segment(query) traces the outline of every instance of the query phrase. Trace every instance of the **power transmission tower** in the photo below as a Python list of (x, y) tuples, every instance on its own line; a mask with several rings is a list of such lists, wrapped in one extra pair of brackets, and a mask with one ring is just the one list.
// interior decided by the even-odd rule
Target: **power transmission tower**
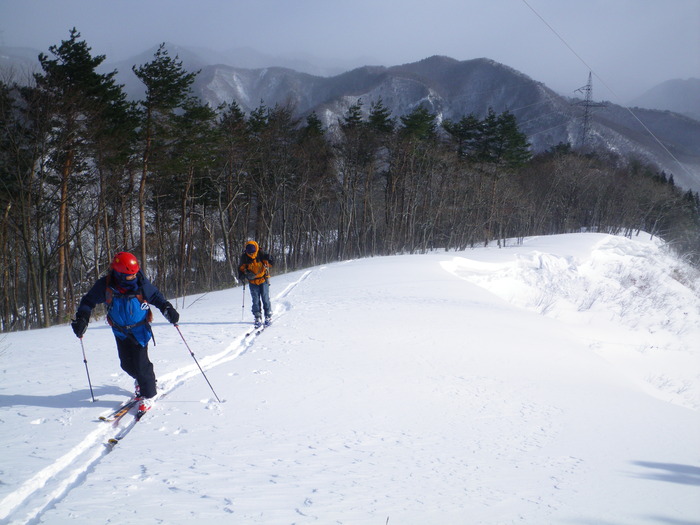
[(603, 103), (596, 103), (592, 101), (592, 72), (589, 71), (588, 82), (586, 85), (576, 90), (576, 91), (584, 94), (584, 100), (575, 105), (583, 106), (584, 110), (583, 123), (583, 127), (581, 143), (581, 147), (584, 147), (589, 133), (592, 108), (599, 107), (604, 107), (607, 105)]

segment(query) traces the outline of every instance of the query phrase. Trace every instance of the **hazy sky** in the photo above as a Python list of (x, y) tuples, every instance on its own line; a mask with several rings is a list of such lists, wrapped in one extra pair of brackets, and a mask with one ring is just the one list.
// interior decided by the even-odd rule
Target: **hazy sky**
[(109, 62), (125, 59), (162, 42), (220, 50), (248, 47), (277, 56), (312, 55), (323, 59), (353, 60), (355, 64), (393, 65), (412, 62), (437, 54), (461, 60), (486, 57), (514, 68), (566, 95), (587, 83), (589, 67), (594, 73), (594, 98), (623, 103), (667, 79), (700, 77), (700, 0), (246, 0), (0, 0), (0, 45), (30, 47), (46, 52), (49, 46), (68, 38), (69, 29), (75, 26), (96, 54), (106, 54)]

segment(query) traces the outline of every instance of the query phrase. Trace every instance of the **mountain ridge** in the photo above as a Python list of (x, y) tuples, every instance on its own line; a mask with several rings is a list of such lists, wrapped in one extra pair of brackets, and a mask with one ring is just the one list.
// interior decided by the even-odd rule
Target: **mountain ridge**
[[(421, 105), (436, 115), (439, 123), (447, 119), (456, 120), (471, 114), (482, 117), (489, 111), (513, 113), (535, 152), (545, 151), (561, 143), (570, 143), (575, 146), (584, 146), (583, 128), (586, 100), (565, 98), (543, 84), (510, 67), (487, 58), (460, 61), (447, 57), (436, 55), (416, 62), (394, 66), (363, 66), (333, 77), (319, 77), (283, 68), (271, 68), (252, 70), (219, 66), (206, 66), (193, 86), (195, 94), (214, 106), (235, 100), (246, 114), (262, 104), (269, 106), (289, 104), (300, 117), (315, 112), (331, 133), (337, 132), (338, 125), (351, 105), (362, 102), (363, 113), (367, 114), (372, 103), (380, 101), (397, 119)], [(585, 138), (585, 146), (592, 149), (614, 152), (657, 165), (659, 169), (673, 175), (675, 182), (685, 189), (700, 190), (700, 153), (695, 145), (700, 143), (700, 122), (673, 112), (640, 108), (633, 110), (606, 101), (598, 107), (589, 107), (589, 134)], [(241, 80), (252, 75), (265, 82), (247, 83), (244, 90)], [(207, 81), (216, 76), (216, 85)]]
[(682, 114), (700, 121), (700, 78), (689, 78), (687, 79), (672, 79), (661, 83), (653, 87), (631, 101), (631, 105), (651, 109), (656, 109), (667, 110)]
[[(281, 66), (246, 68), (223, 64), (210, 64), (202, 51), (167, 43), (169, 54), (181, 60), (185, 69), (200, 72), (193, 85), (193, 94), (213, 107), (235, 101), (246, 114), (260, 106), (289, 105), (300, 118), (315, 112), (331, 134), (337, 133), (338, 125), (351, 105), (361, 102), (366, 115), (372, 103), (380, 100), (396, 119), (422, 105), (437, 116), (438, 123), (447, 119), (456, 120), (471, 114), (482, 117), (489, 111), (513, 113), (522, 131), (528, 136), (534, 152), (541, 152), (563, 143), (617, 153), (657, 165), (661, 170), (674, 175), (675, 183), (684, 188), (700, 192), (700, 152), (696, 146), (700, 141), (700, 120), (665, 109), (629, 108), (608, 102), (588, 108), (588, 134), (584, 139), (582, 133), (586, 116), (585, 100), (568, 98), (558, 94), (544, 84), (506, 65), (485, 57), (461, 60), (437, 54), (414, 62), (391, 66), (364, 65), (332, 76), (321, 76)], [(136, 101), (143, 96), (145, 90), (130, 68), (149, 62), (155, 47), (130, 59), (101, 65), (105, 71), (117, 70), (117, 81), (125, 85), (125, 93)]]

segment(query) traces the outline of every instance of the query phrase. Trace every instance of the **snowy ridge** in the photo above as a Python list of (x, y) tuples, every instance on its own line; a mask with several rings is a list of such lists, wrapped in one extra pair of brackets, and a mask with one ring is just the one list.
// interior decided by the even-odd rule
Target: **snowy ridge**
[(79, 345), (68, 325), (1, 336), (0, 429), (0, 523), (92, 525), (97, 522), (125, 525), (235, 523), (267, 524), (427, 524), (612, 523), (622, 525), (695, 522), (700, 514), (700, 477), (698, 397), (700, 386), (700, 301), (697, 274), (654, 241), (593, 234), (530, 238), (520, 245), (346, 261), (272, 277), (274, 327), (247, 338), (253, 316), (246, 310), (241, 320), (241, 298), (249, 306), (249, 294), (240, 287), (178, 300), (181, 330), (223, 403), (216, 402), (176, 332), (165, 320), (153, 324), (158, 344), (150, 350), (161, 392), (157, 405), (110, 454), (102, 443), (116, 430), (93, 419), (128, 396), (133, 382), (119, 370), (111, 328), (93, 320), (84, 339), (97, 402), (91, 402)]

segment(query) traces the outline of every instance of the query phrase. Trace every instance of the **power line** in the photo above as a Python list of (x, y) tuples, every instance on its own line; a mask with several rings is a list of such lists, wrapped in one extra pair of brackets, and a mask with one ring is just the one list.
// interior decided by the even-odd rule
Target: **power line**
[[(617, 100), (619, 98), (616, 93), (605, 82), (568, 43), (526, 0), (521, 0), (561, 41), (589, 70), (589, 80), (593, 74), (601, 83), (605, 87), (610, 91)], [(622, 105), (630, 114), (662, 148), (693, 180), (696, 176), (682, 163), (675, 157), (661, 141), (639, 118), (630, 108)]]
[(526, 1), (528, 0), (522, 0), (525, 5), (552, 31), (571, 52), (590, 70), (593, 69), (587, 64), (583, 58), (578, 55), (578, 54), (554, 28)]

